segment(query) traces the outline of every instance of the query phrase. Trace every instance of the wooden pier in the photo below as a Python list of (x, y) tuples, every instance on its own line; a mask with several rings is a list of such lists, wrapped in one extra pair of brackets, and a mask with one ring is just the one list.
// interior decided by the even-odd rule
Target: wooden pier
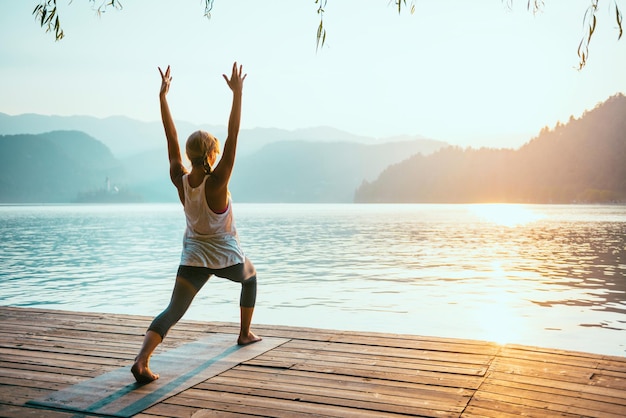
[[(226, 370), (150, 406), (135, 417), (308, 417), (373, 418), (417, 416), (440, 417), (626, 417), (626, 358), (514, 345), (500, 345), (488, 342), (432, 337), (309, 329), (280, 326), (254, 326), (260, 336), (284, 339), (280, 344), (253, 358), (231, 366)], [(0, 307), (0, 417), (64, 417), (97, 416), (32, 405), (33, 401), (131, 364), (151, 318), (138, 316)], [(154, 356), (215, 334), (232, 334), (235, 343), (238, 324), (182, 321), (173, 328)]]

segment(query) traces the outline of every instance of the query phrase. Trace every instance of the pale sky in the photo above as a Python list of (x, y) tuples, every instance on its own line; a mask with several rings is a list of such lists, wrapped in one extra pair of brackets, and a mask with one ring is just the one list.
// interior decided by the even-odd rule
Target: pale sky
[[(464, 146), (518, 147), (543, 129), (578, 116), (618, 92), (626, 93), (626, 38), (619, 41), (612, 0), (600, 0), (598, 27), (591, 44), (588, 65), (578, 72), (576, 51), (584, 29), (582, 20), (590, 0), (546, 0), (542, 13), (535, 15), (526, 9), (527, 0), (514, 0), (509, 10), (507, 0), (417, 0), (415, 14), (397, 12), (389, 0), (328, 0), (324, 20), (327, 31), (326, 45), (316, 53), (315, 36), (319, 20), (314, 1), (277, 0), (266, 2), (255, 0), (216, 0), (210, 21), (204, 17), (203, 0), (124, 0), (122, 11), (110, 9), (99, 19), (87, 0), (57, 0), (66, 37), (58, 42), (41, 28), (31, 14), (38, 0), (0, 1), (0, 112), (11, 114), (88, 115), (99, 117), (122, 115), (145, 121), (159, 121), (158, 92), (161, 81), (156, 67), (171, 65), (173, 78), (169, 99), (174, 118), (200, 124), (227, 124), (231, 95), (221, 75), (230, 72), (233, 60), (241, 63), (248, 74), (244, 87), (243, 128), (272, 127), (290, 130), (328, 125), (355, 134), (377, 137), (420, 135)], [(626, 1), (617, 0), (625, 15)]]

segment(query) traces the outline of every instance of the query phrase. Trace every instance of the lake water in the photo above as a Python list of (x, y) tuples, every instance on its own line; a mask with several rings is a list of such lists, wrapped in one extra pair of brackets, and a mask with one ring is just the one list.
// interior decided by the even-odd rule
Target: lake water
[[(476, 205), (235, 204), (235, 213), (243, 248), (258, 269), (259, 287), (254, 323), (453, 337), (525, 344), (626, 356), (626, 206)], [(0, 206), (0, 305), (147, 315), (157, 315), (168, 303), (180, 255), (184, 220), (181, 206), (176, 204), (125, 205)], [(238, 322), (239, 285), (213, 277), (199, 294), (184, 319)]]

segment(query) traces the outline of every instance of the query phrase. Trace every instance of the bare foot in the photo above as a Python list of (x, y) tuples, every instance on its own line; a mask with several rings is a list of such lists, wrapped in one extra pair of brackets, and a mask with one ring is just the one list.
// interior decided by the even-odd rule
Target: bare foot
[(131, 369), (131, 372), (135, 378), (138, 383), (148, 383), (153, 381), (159, 378), (159, 375), (152, 372), (146, 364), (145, 365), (140, 362), (136, 360), (134, 364)]
[(262, 340), (262, 338), (257, 336), (253, 333), (249, 332), (247, 336), (242, 336), (240, 335), (237, 342), (238, 345), (248, 345)]

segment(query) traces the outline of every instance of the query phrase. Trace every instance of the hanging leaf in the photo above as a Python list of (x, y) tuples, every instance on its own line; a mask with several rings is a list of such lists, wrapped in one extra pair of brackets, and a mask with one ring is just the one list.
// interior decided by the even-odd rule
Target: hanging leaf
[(326, 31), (324, 27), (323, 28), (323, 23), (321, 19), (318, 28), (317, 33), (317, 37), (316, 52), (319, 48), (319, 47), (324, 45), (326, 36)]
[(211, 15), (211, 12), (213, 8), (213, 0), (205, 0), (205, 9), (204, 16), (210, 19)]
[(595, 14), (593, 15), (592, 24), (590, 28), (590, 32), (589, 37), (590, 39), (595, 30), (597, 21), (596, 15)]
[(317, 30), (316, 45), (316, 52), (319, 50), (320, 46), (323, 47), (325, 43), (326, 35), (326, 30), (323, 24), (323, 15), (325, 11), (324, 8), (327, 4), (327, 0), (315, 0), (315, 2), (318, 6), (317, 12), (320, 16), (320, 20), (319, 25)]
[(617, 5), (617, 3), (615, 3), (615, 13), (619, 31), (618, 40), (621, 39), (623, 33), (622, 24), (622, 15)]

